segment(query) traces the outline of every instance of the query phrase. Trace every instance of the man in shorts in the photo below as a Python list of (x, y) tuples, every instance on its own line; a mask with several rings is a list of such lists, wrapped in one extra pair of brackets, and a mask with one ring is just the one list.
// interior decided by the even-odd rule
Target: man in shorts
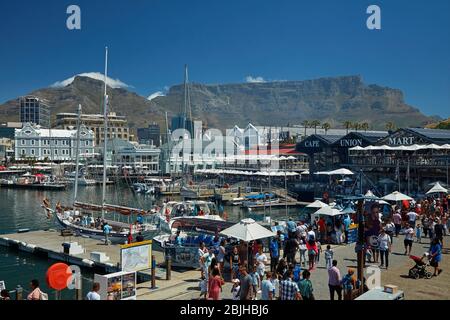
[(405, 235), (404, 243), (405, 249), (405, 255), (410, 255), (412, 247), (414, 234), (414, 229), (408, 224), (406, 224)]

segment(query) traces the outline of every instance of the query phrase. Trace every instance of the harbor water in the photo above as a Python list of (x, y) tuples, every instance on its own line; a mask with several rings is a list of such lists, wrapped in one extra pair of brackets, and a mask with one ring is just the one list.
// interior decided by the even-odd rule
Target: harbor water
[[(71, 188), (63, 192), (10, 189), (0, 188), (0, 234), (14, 233), (21, 229), (40, 230), (56, 229), (57, 225), (53, 219), (48, 219), (41, 205), (44, 198), (49, 198), (53, 206), (58, 202), (66, 206), (73, 202), (73, 192)], [(30, 254), (13, 250), (0, 246), (0, 281), (4, 281), (8, 290), (13, 290), (18, 285), (23, 286), (25, 295), (31, 279), (38, 279), (44, 292), (49, 292), (49, 298), (54, 300), (56, 293), (48, 288), (45, 283), (45, 277), (46, 271), (55, 261), (38, 257)], [(116, 204), (149, 210), (166, 199), (145, 195), (136, 195), (127, 186), (107, 186), (107, 203)], [(237, 206), (225, 206), (225, 211), (230, 221), (236, 222), (243, 218), (250, 217), (256, 220), (261, 220), (270, 213), (273, 218), (284, 217), (286, 213), (284, 208), (273, 208), (269, 209), (250, 212)], [(90, 186), (88, 187), (80, 187), (78, 191), (78, 201), (94, 203), (101, 203), (101, 186)], [(86, 294), (91, 286), (94, 275), (91, 270), (83, 269), (83, 290)], [(62, 299), (74, 299), (74, 291), (64, 290), (61, 294)], [(297, 213), (299, 209), (290, 208), (289, 214)], [(173, 200), (181, 200), (176, 197), (172, 197)]]

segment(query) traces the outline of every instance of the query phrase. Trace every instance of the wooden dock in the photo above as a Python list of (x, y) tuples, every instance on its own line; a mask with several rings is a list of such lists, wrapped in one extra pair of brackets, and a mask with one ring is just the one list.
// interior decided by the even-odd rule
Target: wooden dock
[[(119, 270), (120, 266), (120, 245), (106, 245), (100, 240), (75, 236), (62, 236), (59, 231), (53, 230), (48, 230), (44, 231), (34, 231), (19, 233), (0, 235), (0, 245), (8, 247), (33, 254), (41, 257), (63, 262), (70, 264), (102, 271), (106, 273), (115, 272)], [(84, 253), (75, 255), (63, 253), (63, 242), (76, 242), (84, 248)], [(104, 252), (110, 261), (104, 262), (98, 262), (91, 260), (90, 256), (91, 252)], [(158, 264), (164, 261), (163, 252), (152, 251)]]

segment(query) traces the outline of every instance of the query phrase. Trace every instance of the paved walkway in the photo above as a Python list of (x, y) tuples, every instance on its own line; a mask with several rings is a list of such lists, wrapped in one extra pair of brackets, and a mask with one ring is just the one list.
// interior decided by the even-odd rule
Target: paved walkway
[[(396, 285), (405, 292), (405, 298), (409, 300), (415, 299), (438, 300), (436, 299), (446, 300), (450, 299), (450, 256), (447, 249), (444, 250), (442, 265), (444, 271), (440, 276), (429, 279), (421, 279), (415, 280), (407, 277), (408, 271), (415, 263), (404, 255), (403, 240), (403, 235), (398, 238), (394, 238), (394, 243), (392, 252), (390, 255), (390, 266), (388, 270), (381, 268), (381, 285), (391, 284)], [(139, 285), (138, 295), (138, 299), (151, 300), (187, 300), (198, 299), (199, 295), (199, 280), (200, 272), (196, 270), (180, 273), (172, 272), (172, 279), (170, 282), (163, 280), (158, 281), (157, 284), (161, 289), (151, 292), (148, 288), (150, 287), (148, 283)], [(312, 273), (311, 280), (313, 284), (316, 299), (321, 300), (329, 300), (328, 281), (328, 277), (323, 254), (322, 252), (318, 266)], [(343, 276), (348, 268), (356, 268), (356, 254), (354, 250), (354, 244), (345, 246), (333, 246), (334, 255)], [(413, 243), (412, 254), (420, 256), (429, 249), (429, 239), (423, 239), (422, 243)], [(226, 282), (221, 297), (224, 299), (231, 299), (231, 284)], [(450, 236), (444, 238), (445, 248), (449, 247)]]

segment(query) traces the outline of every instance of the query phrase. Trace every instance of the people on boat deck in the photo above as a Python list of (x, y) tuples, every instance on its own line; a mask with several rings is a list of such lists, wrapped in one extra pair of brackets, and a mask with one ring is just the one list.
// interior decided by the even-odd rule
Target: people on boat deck
[(136, 219), (137, 223), (142, 225), (144, 223), (143, 218), (144, 217), (140, 214), (139, 214)]

